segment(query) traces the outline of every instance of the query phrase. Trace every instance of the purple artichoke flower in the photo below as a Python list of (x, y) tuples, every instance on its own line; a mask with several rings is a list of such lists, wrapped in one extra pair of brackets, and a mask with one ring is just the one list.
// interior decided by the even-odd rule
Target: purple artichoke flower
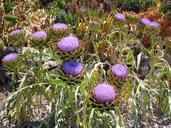
[(53, 29), (59, 31), (63, 31), (67, 30), (68, 27), (69, 26), (63, 23), (56, 23), (54, 24), (53, 25)]
[(159, 27), (160, 26), (159, 23), (155, 22), (150, 22), (148, 25), (148, 26), (153, 27)]
[(12, 53), (10, 54), (9, 54), (5, 56), (4, 57), (2, 60), (4, 63), (7, 63), (16, 61), (18, 58), (18, 54), (16, 53)]
[(96, 85), (94, 88), (93, 92), (93, 96), (95, 100), (96, 103), (102, 104), (107, 103), (111, 103), (116, 97), (116, 92), (113, 86), (110, 85), (105, 83), (103, 83)]
[(19, 34), (23, 32), (23, 30), (19, 29), (15, 29), (17, 30), (14, 30), (8, 34), (13, 36)]
[(147, 25), (150, 23), (150, 20), (146, 18), (142, 18), (140, 21), (142, 24)]
[(75, 37), (71, 35), (70, 35), (66, 37), (65, 37), (59, 41), (57, 45), (58, 45), (58, 47), (61, 52), (71, 52), (76, 50), (80, 45), (80, 44), (79, 40)]
[(32, 34), (32, 39), (35, 40), (46, 39), (47, 37), (47, 33), (44, 31), (38, 31)]
[(17, 30), (13, 30), (13, 31), (9, 33), (8, 40), (8, 44), (12, 46), (19, 47), (20, 47), (26, 44), (26, 39), (25, 41), (26, 34), (24, 30), (20, 29), (15, 29)]
[(121, 13), (117, 13), (116, 15), (115, 13), (115, 18), (120, 21), (125, 21), (126, 19), (125, 15)]
[(128, 71), (127, 70), (126, 66), (123, 64), (116, 64), (112, 66), (112, 74), (117, 78), (125, 78), (127, 74)]
[(77, 76), (81, 74), (83, 70), (83, 65), (80, 63), (76, 61), (65, 61), (62, 66), (62, 69), (64, 73), (68, 75)]

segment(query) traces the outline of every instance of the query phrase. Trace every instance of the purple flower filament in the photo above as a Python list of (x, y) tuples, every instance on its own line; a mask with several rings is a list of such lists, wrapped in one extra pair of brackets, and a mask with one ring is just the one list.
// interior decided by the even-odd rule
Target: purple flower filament
[(75, 37), (70, 35), (66, 37), (65, 37), (59, 41), (57, 45), (58, 45), (59, 50), (62, 52), (70, 52), (74, 51), (79, 47), (80, 43), (78, 39)]
[(38, 31), (32, 34), (32, 38), (33, 40), (46, 39), (47, 37), (47, 33), (43, 31)]
[(125, 65), (123, 64), (116, 64), (112, 66), (112, 74), (118, 78), (125, 78), (127, 74), (127, 69)]
[(53, 25), (53, 29), (59, 31), (63, 31), (67, 30), (68, 27), (69, 26), (63, 23), (56, 23), (54, 24)]
[(148, 25), (148, 26), (153, 27), (159, 27), (159, 23), (155, 22), (150, 22)]
[(16, 61), (18, 58), (18, 54), (16, 53), (12, 53), (10, 54), (9, 54), (5, 56), (4, 57), (2, 60), (4, 63), (7, 63)]
[(117, 13), (116, 15), (115, 13), (115, 18), (120, 21), (125, 21), (126, 20), (125, 15), (121, 13)]
[(14, 35), (12, 36), (17, 35), (23, 32), (23, 30), (19, 29), (15, 29), (17, 30), (13, 30), (13, 31), (8, 34), (10, 35)]
[(150, 27), (159, 27), (160, 26), (159, 23), (150, 21), (150, 20), (146, 18), (142, 18), (140, 21), (141, 23)]
[(146, 18), (142, 18), (140, 21), (142, 24), (147, 25), (150, 23), (150, 20)]
[(75, 76), (77, 76), (81, 74), (83, 70), (83, 65), (80, 63), (76, 61), (65, 61), (62, 66), (62, 70), (65, 74)]
[(103, 83), (96, 85), (94, 88), (93, 92), (93, 96), (95, 100), (96, 103), (102, 104), (107, 103), (111, 103), (116, 97), (116, 93), (114, 87), (110, 85), (105, 83)]

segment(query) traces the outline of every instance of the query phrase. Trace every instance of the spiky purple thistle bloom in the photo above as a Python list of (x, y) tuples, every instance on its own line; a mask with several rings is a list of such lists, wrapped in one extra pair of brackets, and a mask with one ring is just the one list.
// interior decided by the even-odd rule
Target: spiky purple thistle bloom
[(148, 26), (153, 27), (159, 27), (160, 26), (159, 23), (155, 22), (150, 22), (148, 25)]
[(25, 41), (26, 37), (25, 39), (26, 35), (26, 34), (24, 30), (22, 29), (18, 29), (11, 31), (8, 36), (8, 44), (12, 46), (19, 47), (20, 47), (26, 44), (26, 39)]
[(119, 64), (121, 63), (117, 64), (116, 64), (112, 66), (112, 73), (115, 77), (120, 78), (125, 78), (127, 74), (128, 70), (127, 72), (127, 67), (123, 64)]
[(46, 39), (47, 37), (47, 33), (44, 31), (36, 31), (38, 32), (34, 32), (32, 35), (32, 39), (35, 40)]
[(111, 103), (116, 97), (116, 92), (113, 86), (110, 85), (105, 83), (103, 83), (96, 85), (94, 88), (93, 92), (93, 96), (95, 100), (96, 103), (102, 104), (107, 103)]
[(80, 63), (76, 61), (65, 61), (62, 66), (62, 70), (65, 74), (75, 76), (77, 76), (81, 74), (83, 70), (83, 65)]
[(54, 24), (53, 25), (53, 29), (59, 31), (65, 31), (68, 27), (69, 26), (63, 23), (56, 23)]
[(5, 56), (4, 57), (2, 60), (4, 63), (7, 63), (16, 61), (18, 58), (18, 54), (16, 53), (12, 53), (10, 54), (9, 54)]
[(12, 31), (8, 34), (13, 36), (19, 34), (23, 32), (23, 30), (19, 29), (17, 29)]
[(142, 24), (147, 25), (150, 23), (150, 20), (146, 18), (142, 18), (140, 21)]
[(117, 13), (116, 15), (115, 13), (115, 18), (120, 21), (125, 21), (126, 19), (125, 15), (121, 13)]
[(80, 44), (79, 40), (75, 37), (71, 35), (70, 35), (66, 37), (65, 37), (59, 41), (57, 45), (58, 45), (58, 47), (61, 52), (71, 52), (76, 50), (80, 45)]

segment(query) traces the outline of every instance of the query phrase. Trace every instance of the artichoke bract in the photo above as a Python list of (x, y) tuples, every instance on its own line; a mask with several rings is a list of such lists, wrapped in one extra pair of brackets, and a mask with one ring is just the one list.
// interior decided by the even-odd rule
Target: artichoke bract
[(116, 78), (120, 78), (124, 79), (126, 76), (128, 72), (127, 69), (128, 68), (124, 65), (126, 64), (122, 64), (121, 63), (117, 64), (114, 64), (112, 67), (112, 73)]
[(11, 31), (8, 36), (9, 41), (8, 44), (12, 46), (18, 47), (19, 46), (25, 45), (26, 42), (25, 41), (26, 34), (24, 30), (20, 29), (16, 29), (16, 30)]
[(62, 66), (62, 72), (63, 70), (64, 74), (74, 76), (78, 76), (82, 73), (83, 69), (83, 65), (80, 63), (76, 61), (65, 61)]
[(0, 40), (0, 51), (4, 49), (4, 42)]
[(101, 84), (96, 85), (93, 90), (93, 97), (96, 103), (100, 104), (104, 104), (111, 103), (116, 99), (116, 92), (113, 86), (105, 83), (101, 83)]

